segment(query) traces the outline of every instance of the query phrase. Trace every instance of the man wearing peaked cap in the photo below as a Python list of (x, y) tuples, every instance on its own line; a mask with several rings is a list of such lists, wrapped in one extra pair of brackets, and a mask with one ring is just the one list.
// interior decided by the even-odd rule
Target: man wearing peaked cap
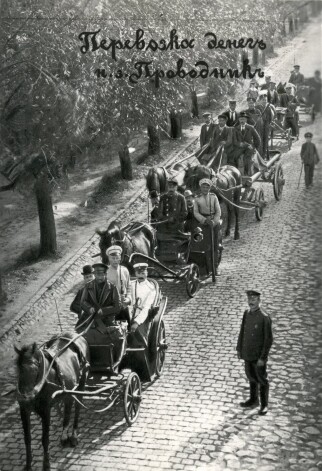
[(174, 234), (179, 231), (183, 231), (183, 224), (187, 214), (187, 209), (185, 197), (177, 191), (178, 183), (177, 178), (173, 177), (168, 180), (168, 192), (161, 195), (160, 202), (155, 214), (158, 221), (163, 223), (157, 225), (158, 233), (169, 233)]
[(246, 112), (241, 112), (239, 116), (239, 124), (235, 128), (233, 134), (233, 151), (232, 155), (228, 155), (228, 164), (232, 165), (238, 168), (240, 158), (243, 154), (244, 166), (244, 171), (246, 176), (251, 176), (252, 172), (252, 158), (255, 149), (258, 150), (261, 144), (261, 140), (259, 135), (255, 128), (247, 123), (248, 116)]
[(214, 154), (215, 156), (210, 166), (213, 170), (217, 171), (219, 167), (226, 165), (227, 161), (227, 150), (231, 146), (232, 140), (232, 130), (226, 125), (228, 117), (224, 114), (220, 114), (218, 117), (218, 122), (215, 126), (212, 138), (212, 156), (210, 156), (211, 159)]
[(294, 69), (291, 73), (289, 80), (289, 82), (295, 85), (296, 87), (304, 85), (304, 76), (301, 72), (300, 74), (300, 66), (298, 65), (294, 65)]
[(187, 216), (184, 225), (184, 230), (187, 234), (187, 232), (191, 232), (193, 230), (194, 220), (195, 220), (194, 215), (194, 196), (191, 190), (185, 190), (184, 195), (186, 201), (187, 207)]
[(305, 182), (306, 188), (313, 186), (314, 169), (320, 160), (317, 149), (314, 143), (312, 143), (313, 134), (311, 132), (307, 132), (304, 136), (306, 141), (301, 148), (301, 156), (302, 164), (304, 167)]
[(259, 109), (255, 107), (256, 100), (252, 98), (248, 98), (247, 101), (248, 105), (248, 109), (244, 110), (248, 116), (247, 120), (247, 124), (254, 126), (259, 135), (261, 135), (261, 131), (263, 126), (263, 123), (260, 110)]
[(267, 99), (270, 104), (274, 106), (278, 106), (279, 104), (279, 98), (278, 94), (276, 90), (276, 83), (272, 81), (269, 82), (269, 87), (267, 91)]
[(252, 80), (250, 83), (250, 86), (247, 93), (247, 100), (250, 98), (254, 99), (256, 101), (258, 97), (259, 93), (258, 88), (256, 81)]
[(291, 128), (293, 137), (296, 137), (298, 133), (298, 114), (296, 109), (300, 104), (299, 102), (293, 93), (293, 85), (289, 83), (285, 87), (286, 93), (281, 94), (279, 98), (280, 98), (280, 106), (287, 109), (285, 116), (285, 122), (284, 124), (286, 129)]
[(245, 370), (250, 386), (250, 396), (248, 400), (240, 403), (241, 407), (246, 408), (250, 408), (258, 405), (258, 386), (259, 388), (260, 404), (259, 415), (265, 415), (268, 411), (269, 383), (267, 377), (267, 363), (269, 352), (273, 342), (272, 325), (270, 316), (264, 312), (260, 305), (261, 293), (257, 290), (251, 289), (246, 291), (249, 309), (244, 312), (237, 344), (237, 354), (239, 359), (243, 359), (245, 363)]
[(208, 147), (205, 149), (200, 158), (206, 163), (209, 159), (212, 152), (212, 138), (215, 126), (211, 119), (211, 113), (207, 112), (202, 115), (205, 119), (205, 123), (201, 126), (200, 135), (200, 147), (201, 149), (208, 144)]
[(157, 282), (152, 282), (147, 278), (148, 274), (148, 264), (143, 262), (132, 265), (135, 271), (136, 280), (131, 282), (131, 289), (133, 304), (132, 302), (131, 325), (131, 332), (132, 334), (129, 338), (129, 342), (132, 347), (139, 346), (143, 343), (147, 346), (149, 326), (149, 324), (145, 322), (148, 317), (150, 309), (155, 301), (156, 295)]
[(107, 249), (106, 253), (108, 257), (109, 262), (109, 266), (106, 275), (107, 280), (116, 286), (119, 294), (122, 307), (121, 311), (117, 317), (118, 320), (128, 319), (128, 315), (127, 308), (131, 303), (130, 275), (128, 269), (124, 266), (121, 265), (121, 256), (123, 251), (121, 246), (116, 245), (112, 245)]
[(259, 152), (264, 159), (268, 159), (269, 154), (268, 153), (269, 136), (271, 130), (270, 126), (273, 119), (275, 115), (275, 107), (268, 102), (268, 90), (261, 91), (256, 107), (261, 113), (263, 123), (262, 132), (260, 135), (261, 139), (261, 149), (259, 149)]

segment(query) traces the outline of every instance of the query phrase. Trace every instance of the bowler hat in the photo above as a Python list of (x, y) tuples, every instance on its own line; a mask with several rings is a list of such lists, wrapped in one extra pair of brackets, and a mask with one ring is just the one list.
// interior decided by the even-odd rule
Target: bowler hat
[(311, 138), (313, 137), (313, 134), (310, 132), (308, 132), (304, 134), (305, 139), (306, 137)]
[(93, 264), (93, 266), (92, 266), (94, 270), (99, 269), (104, 269), (105, 273), (107, 271), (108, 267), (106, 264), (102, 263), (95, 263), (97, 264)]
[(259, 291), (251, 289), (252, 290), (246, 290), (246, 294), (249, 296), (253, 295), (258, 296), (262, 295), (261, 294)]
[(83, 265), (82, 271), (82, 275), (85, 275), (92, 274), (94, 271), (93, 267), (90, 265), (85, 265), (84, 267)]

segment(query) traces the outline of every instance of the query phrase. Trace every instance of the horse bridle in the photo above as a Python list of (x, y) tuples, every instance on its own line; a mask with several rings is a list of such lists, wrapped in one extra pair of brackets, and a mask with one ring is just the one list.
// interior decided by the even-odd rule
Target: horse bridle
[[(113, 237), (111, 237), (111, 244), (113, 245), (117, 244), (116, 245), (124, 244), (124, 243), (127, 238), (130, 243), (131, 243), (133, 252), (135, 252), (135, 247), (134, 243), (132, 239), (127, 232), (124, 232), (124, 234), (123, 239), (117, 239)], [(129, 258), (129, 255), (123, 251), (122, 250), (122, 254), (121, 261), (123, 261), (125, 256)]]

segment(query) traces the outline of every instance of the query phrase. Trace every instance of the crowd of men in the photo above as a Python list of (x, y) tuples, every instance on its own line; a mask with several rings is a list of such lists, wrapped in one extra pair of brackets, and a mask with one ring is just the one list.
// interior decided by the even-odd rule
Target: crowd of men
[[(211, 118), (211, 113), (207, 112), (203, 114), (205, 121), (201, 128), (200, 137), (200, 149), (207, 145), (205, 151), (201, 152), (199, 159), (200, 163), (207, 164), (216, 170), (222, 165), (228, 164), (239, 168), (244, 167), (244, 174), (250, 176), (255, 168), (265, 167), (265, 162), (269, 157), (269, 140), (272, 135), (271, 123), (275, 118), (284, 129), (291, 129), (292, 136), (295, 140), (299, 134), (299, 118), (297, 107), (301, 104), (296, 92), (306, 83), (303, 75), (300, 71), (300, 65), (295, 65), (287, 84), (277, 86), (270, 75), (265, 75), (265, 83), (259, 85), (256, 80), (251, 80), (247, 95), (247, 108), (240, 111), (237, 110), (237, 100), (230, 100), (228, 109), (218, 116), (218, 124), (214, 124)], [(314, 78), (307, 80), (310, 95), (310, 102), (314, 104), (316, 112), (321, 110), (321, 85), (320, 72), (316, 70)]]

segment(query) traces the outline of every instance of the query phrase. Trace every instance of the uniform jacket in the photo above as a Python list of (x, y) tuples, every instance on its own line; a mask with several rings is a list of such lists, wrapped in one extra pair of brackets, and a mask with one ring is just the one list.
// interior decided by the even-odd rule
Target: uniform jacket
[(295, 97), (296, 96), (285, 94), (280, 95), (280, 106), (284, 108), (287, 108), (286, 117), (294, 117), (294, 115), (296, 108), (299, 104), (299, 103)]
[(261, 141), (260, 137), (256, 130), (255, 130), (253, 126), (246, 124), (245, 125), (245, 129), (242, 133), (241, 129), (241, 125), (236, 126), (233, 133), (233, 143), (235, 146), (242, 147), (247, 147), (247, 144), (253, 146), (257, 149), (260, 147)]
[(118, 291), (115, 285), (106, 280), (104, 283), (100, 296), (98, 296), (98, 291), (96, 279), (86, 284), (84, 288), (83, 299), (81, 305), (82, 310), (87, 314), (90, 314), (90, 308), (94, 307), (97, 312), (101, 308), (103, 313), (100, 318), (105, 325), (113, 325), (115, 320), (115, 316), (120, 312), (121, 307), (119, 295)]
[(168, 193), (161, 195), (160, 202), (158, 210), (158, 220), (165, 220), (169, 218), (174, 218), (174, 222), (182, 222), (186, 219), (187, 215), (187, 210), (186, 201), (183, 195), (175, 191), (174, 195), (169, 195)]
[(213, 134), (212, 141), (212, 145), (211, 147), (215, 153), (219, 146), (223, 141), (225, 142), (225, 146), (231, 144), (232, 140), (231, 128), (230, 130), (226, 125), (220, 129), (219, 125), (216, 125)]
[(271, 104), (275, 106), (278, 106), (279, 102), (279, 96), (276, 90), (271, 91), (271, 90), (268, 89), (267, 94), (267, 101)]
[(267, 361), (268, 355), (273, 342), (272, 326), (270, 317), (260, 307), (256, 311), (252, 312), (249, 309), (244, 312), (236, 349), (243, 360), (248, 361), (256, 361), (259, 359)]
[(289, 77), (289, 82), (297, 86), (300, 85), (304, 85), (304, 75), (300, 73), (298, 73), (292, 72), (290, 78)]
[(106, 279), (111, 283), (115, 285), (120, 295), (122, 294), (126, 296), (127, 298), (131, 299), (130, 276), (128, 269), (120, 264), (117, 270), (110, 266), (106, 273)]
[(316, 148), (315, 144), (311, 142), (306, 142), (302, 145), (301, 152), (301, 158), (304, 164), (307, 165), (314, 165), (318, 163), (320, 159)]
[(239, 113), (235, 111), (232, 113), (234, 113), (234, 117), (231, 116), (232, 111), (230, 109), (221, 114), (227, 116), (226, 126), (231, 127), (235, 126), (235, 125), (238, 121), (239, 117)]
[(131, 285), (133, 304), (132, 321), (140, 325), (148, 318), (149, 311), (155, 300), (156, 293), (155, 286), (150, 281), (146, 279), (145, 281), (140, 282), (137, 280), (132, 281)]
[(254, 127), (258, 119), (262, 120), (260, 110), (257, 108), (253, 108), (255, 109), (249, 109), (245, 110), (248, 116), (247, 120), (247, 124), (249, 124)]
[(80, 316), (82, 311), (81, 306), (81, 302), (84, 289), (85, 288), (81, 288), (77, 293), (75, 297), (70, 306), (70, 310), (75, 313), (79, 315), (77, 316)]
[(268, 126), (272, 121), (275, 113), (274, 112), (272, 107), (269, 102), (264, 105), (256, 105), (256, 109), (257, 109), (260, 111), (264, 126)]
[(207, 126), (208, 125), (204, 124), (201, 126), (200, 139), (200, 147), (202, 147), (206, 144), (209, 143), (213, 135), (215, 125), (214, 123), (210, 123), (207, 130)]
[(219, 221), (221, 214), (221, 210), (220, 205), (218, 199), (216, 195), (212, 193), (208, 193), (206, 196), (202, 195), (195, 198), (194, 203), (194, 216), (196, 220), (202, 224), (204, 224), (208, 215), (213, 220)]

